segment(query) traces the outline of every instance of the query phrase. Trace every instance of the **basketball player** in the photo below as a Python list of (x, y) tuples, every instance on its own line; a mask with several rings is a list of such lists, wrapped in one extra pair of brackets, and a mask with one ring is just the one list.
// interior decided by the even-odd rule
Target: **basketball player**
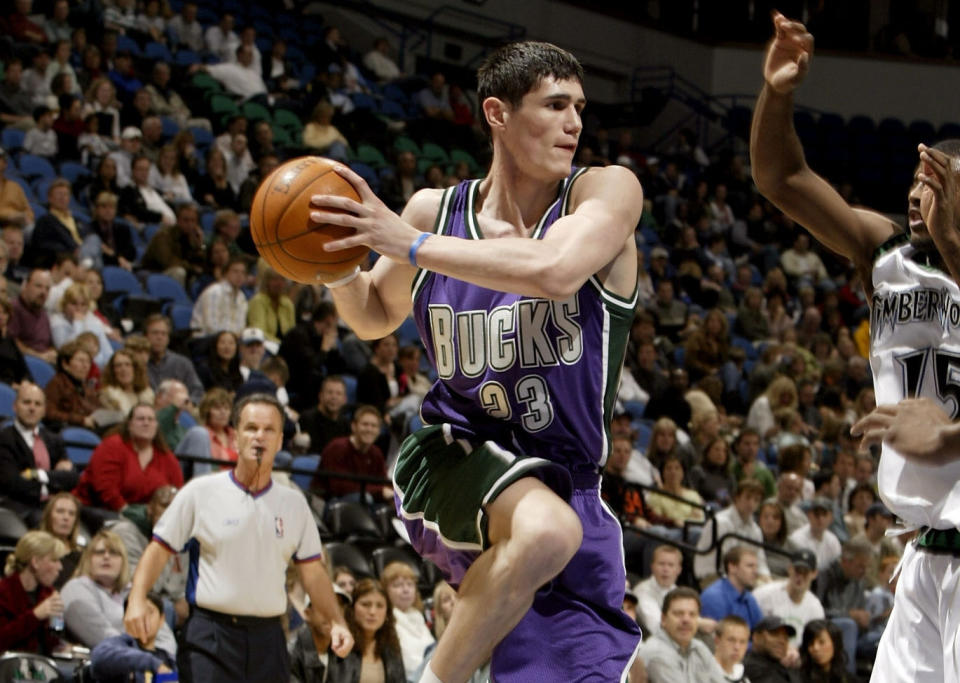
[(438, 380), (423, 401), (421, 415), (428, 426), (403, 442), (394, 475), (398, 511), (417, 550), (440, 567), (461, 597), (422, 681), (461, 683), (492, 654), (492, 674), (498, 682), (623, 680), (639, 643), (639, 628), (622, 613), (625, 574), (620, 526), (599, 496), (600, 473), (609, 451), (609, 423), (637, 293), (634, 229), (642, 213), (643, 192), (634, 174), (622, 167), (570, 170), (582, 126), (582, 68), (571, 54), (546, 43), (526, 42), (502, 47), (488, 58), (477, 74), (484, 122), (492, 137), (493, 159), (488, 176), (444, 190), (424, 190), (414, 195), (398, 218), (348, 168), (337, 171), (358, 190), (363, 203), (332, 196), (313, 196), (314, 207), (346, 210), (349, 214), (314, 211), (312, 220), (354, 227), (358, 234), (327, 245), (328, 251), (365, 243), (382, 255), (369, 273), (353, 273), (332, 285), (338, 312), (364, 338), (380, 338), (395, 329), (412, 310)]
[[(751, 135), (751, 154), (754, 177), (761, 192), (831, 249), (852, 260), (871, 298), (871, 359), (878, 404), (895, 404), (913, 396), (928, 396), (955, 418), (960, 404), (960, 290), (956, 283), (960, 238), (957, 228), (956, 164), (960, 141), (946, 141), (932, 149), (921, 145), (920, 161), (909, 196), (909, 236), (881, 214), (849, 207), (831, 187), (808, 167), (792, 123), (792, 92), (806, 76), (814, 42), (803, 26), (775, 13), (776, 35), (768, 51), (764, 68), (765, 85), (756, 106)], [(895, 606), (883, 636), (873, 671), (872, 681), (960, 681), (960, 654), (956, 640), (960, 618), (957, 590), (960, 503), (960, 461), (934, 467), (903, 456), (888, 439), (883, 445), (878, 476), (880, 495), (889, 508), (909, 525), (947, 530), (940, 534), (923, 534), (919, 542), (906, 550)], [(924, 402), (910, 409), (924, 411), (930, 405)]]

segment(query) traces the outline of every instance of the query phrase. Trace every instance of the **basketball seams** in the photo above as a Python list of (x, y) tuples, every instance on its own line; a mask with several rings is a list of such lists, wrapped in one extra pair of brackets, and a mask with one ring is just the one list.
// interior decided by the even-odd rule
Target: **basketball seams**
[[(260, 199), (261, 209), (261, 219), (260, 230), (265, 238), (268, 238), (266, 217), (267, 197), (280, 174), (279, 168), (274, 171), (266, 189)], [(262, 245), (270, 251), (272, 258), (268, 259), (276, 270), (285, 271), (287, 276), (295, 279), (293, 271), (286, 266), (287, 265), (276, 257), (273, 246), (276, 243), (269, 240)], [(278, 237), (277, 232), (277, 225), (274, 223), (274, 238)], [(255, 244), (258, 251), (262, 246)]]

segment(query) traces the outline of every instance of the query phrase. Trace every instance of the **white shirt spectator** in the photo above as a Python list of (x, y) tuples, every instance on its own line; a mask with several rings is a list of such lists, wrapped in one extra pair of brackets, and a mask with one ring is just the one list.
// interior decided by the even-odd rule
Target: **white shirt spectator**
[(194, 306), (190, 325), (192, 329), (199, 330), (201, 335), (215, 334), (221, 331), (231, 331), (240, 336), (246, 326), (248, 303), (242, 290), (235, 290), (228, 282), (220, 281), (208, 286), (199, 296)]
[(823, 606), (818, 598), (808, 590), (804, 594), (799, 604), (794, 602), (790, 597), (787, 590), (787, 580), (768, 582), (754, 589), (753, 594), (765, 617), (774, 615), (796, 628), (796, 635), (789, 640), (792, 646), (799, 647), (805, 625), (811, 621), (825, 618)]
[(149, 182), (150, 186), (162, 195), (166, 201), (176, 204), (183, 202), (194, 202), (188, 183), (183, 173), (175, 175), (162, 175), (158, 168), (153, 164), (150, 169)]
[(146, 185), (138, 187), (138, 189), (145, 202), (147, 208), (162, 215), (161, 222), (164, 225), (172, 225), (176, 223), (176, 217), (174, 211), (152, 187)]
[(372, 50), (363, 57), (362, 64), (369, 70), (381, 81), (390, 81), (398, 78), (402, 75), (400, 70), (395, 62), (378, 50)]
[[(753, 539), (759, 543), (763, 543), (763, 533), (752, 517), (744, 520), (732, 504), (716, 514), (712, 522), (708, 521), (704, 526), (698, 544), (698, 550), (706, 550), (714, 540), (711, 524), (716, 524), (716, 539), (731, 533)], [(698, 580), (718, 573), (716, 560), (717, 550), (711, 552), (706, 554), (697, 554), (694, 559), (694, 573)], [(765, 552), (762, 548), (756, 547), (758, 563), (758, 574), (762, 576), (769, 576), (770, 572), (767, 564)], [(723, 542), (720, 549), (720, 556), (732, 547), (742, 543), (737, 539), (730, 538)]]
[(37, 128), (33, 128), (26, 133), (23, 145), (24, 150), (28, 153), (47, 158), (55, 157), (58, 151), (58, 147), (56, 133), (51, 129), (45, 131), (41, 131)]
[(215, 25), (208, 28), (204, 36), (207, 50), (219, 57), (223, 62), (229, 62), (235, 54), (236, 49), (240, 44), (240, 40), (236, 33), (232, 30), (225, 34), (219, 25)]
[(48, 293), (44, 306), (48, 313), (52, 314), (60, 310), (60, 302), (64, 293), (74, 282), (71, 277), (64, 277), (60, 282), (52, 285)]
[(267, 89), (260, 72), (236, 63), (225, 62), (218, 64), (210, 64), (205, 67), (209, 74), (223, 85), (226, 90), (245, 99), (261, 94), (267, 94)]
[(116, 167), (116, 181), (119, 188), (123, 188), (132, 184), (132, 176), (131, 171), (132, 155), (126, 151), (122, 149), (112, 152), (109, 156), (114, 160)]
[(661, 587), (653, 575), (635, 585), (633, 591), (638, 597), (637, 613), (641, 616), (646, 634), (653, 635), (660, 630), (663, 600), (670, 591), (676, 588), (675, 584), (665, 588)]
[(660, 474), (650, 461), (642, 452), (637, 449), (632, 449), (630, 460), (628, 462), (624, 475), (624, 479), (629, 482), (649, 486), (662, 486), (662, 482)]
[(811, 525), (807, 524), (789, 534), (788, 540), (798, 547), (812, 551), (817, 557), (817, 567), (828, 568), (841, 554), (841, 545), (835, 534), (828, 529), (823, 532), (822, 538), (818, 540), (811, 534)]
[(201, 52), (204, 48), (204, 36), (202, 26), (195, 20), (191, 22), (186, 22), (181, 14), (178, 14), (169, 21), (168, 27), (174, 34), (178, 42), (183, 45), (196, 52)]

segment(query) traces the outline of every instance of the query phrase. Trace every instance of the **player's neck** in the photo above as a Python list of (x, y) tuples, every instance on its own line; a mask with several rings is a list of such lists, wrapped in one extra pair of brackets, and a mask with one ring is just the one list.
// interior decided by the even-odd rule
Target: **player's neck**
[(477, 213), (509, 224), (522, 231), (525, 237), (534, 228), (549, 206), (556, 200), (560, 180), (546, 180), (534, 178), (522, 172), (516, 164), (506, 161), (502, 156), (495, 160), (486, 178), (481, 182), (477, 209)]

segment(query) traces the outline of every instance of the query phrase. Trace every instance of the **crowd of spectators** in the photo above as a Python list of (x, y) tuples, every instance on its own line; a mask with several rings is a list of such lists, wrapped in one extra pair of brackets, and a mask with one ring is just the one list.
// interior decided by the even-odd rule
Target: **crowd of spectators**
[[(176, 642), (166, 635), (186, 618), (184, 559), (175, 557), (157, 587), (156, 641), (138, 644), (123, 635), (119, 616), (133, 569), (155, 522), (185, 480), (236, 462), (236, 437), (228, 419), (235, 400), (252, 392), (274, 392), (286, 408), (286, 455), (316, 454), (322, 470), (305, 486), (319, 516), (332, 501), (359, 502), (376, 511), (393, 498), (385, 479), (399, 442), (418, 422), (418, 406), (433, 377), (408, 321), (397, 333), (367, 344), (342, 325), (324, 287), (292, 284), (256, 258), (246, 215), (258, 182), (286, 158), (316, 152), (356, 165), (387, 204), (398, 210), (418, 188), (445, 186), (481, 172), (474, 92), (437, 71), (414, 77), (392, 59), (390, 42), (376, 37), (366, 55), (350, 47), (333, 25), (309, 46), (287, 32), (185, 1), (172, 13), (166, 2), (44, 3), (19, 0), (3, 26), (0, 119), (7, 144), (0, 154), (0, 380), (15, 390), (11, 416), (0, 431), (0, 497), (32, 529), (8, 556), (8, 577), (0, 588), (0, 648), (50, 652), (58, 647), (48, 617), (66, 613), (64, 640), (93, 647), (105, 678), (117, 660), (158, 671), (172, 665)], [(602, 492), (625, 526), (625, 555), (631, 581), (624, 609), (632, 609), (647, 636), (635, 675), (659, 683), (680, 656), (704, 675), (753, 680), (849, 680), (870, 665), (896, 585), (887, 583), (904, 542), (884, 536), (894, 519), (876, 498), (876, 453), (859, 453), (848, 426), (874, 407), (867, 353), (868, 308), (848, 265), (825, 251), (757, 194), (744, 160), (730, 151), (708, 155), (688, 130), (661, 150), (640, 149), (628, 129), (614, 131), (588, 117), (577, 164), (620, 164), (635, 170), (644, 187), (646, 211), (637, 229), (640, 298), (627, 349)], [(303, 681), (380, 666), (386, 680), (413, 680), (452, 606), (436, 597), (426, 610), (404, 565), (343, 589), (358, 648), (346, 661), (329, 654), (329, 626), (291, 590), (293, 659)], [(109, 269), (127, 271), (145, 290), (149, 279), (167, 275), (170, 294), (143, 296), (104, 282)], [(85, 464), (67, 457), (63, 440), (75, 427), (94, 432), (98, 440)], [(34, 156), (51, 162), (52, 174), (38, 171)], [(355, 474), (385, 481), (374, 485), (351, 479)]]

